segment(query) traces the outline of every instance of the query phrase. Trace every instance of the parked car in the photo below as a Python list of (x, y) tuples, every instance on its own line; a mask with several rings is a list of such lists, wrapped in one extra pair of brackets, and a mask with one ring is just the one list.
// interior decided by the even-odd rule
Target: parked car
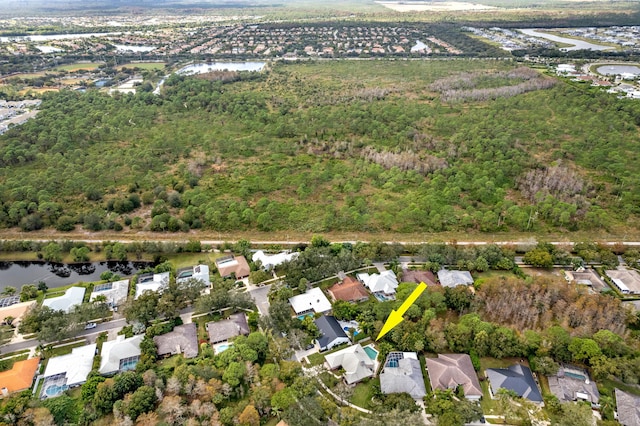
[(87, 323), (84, 328), (86, 330), (92, 329), (97, 327), (97, 324), (93, 322), (89, 322), (91, 323)]

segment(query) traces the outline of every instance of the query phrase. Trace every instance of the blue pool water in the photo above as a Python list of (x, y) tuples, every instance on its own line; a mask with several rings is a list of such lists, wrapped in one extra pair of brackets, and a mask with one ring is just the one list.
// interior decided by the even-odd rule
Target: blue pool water
[(134, 360), (130, 361), (127, 361), (122, 363), (121, 371), (126, 371), (135, 369), (138, 362), (138, 360)]
[(52, 397), (56, 396), (61, 393), (68, 389), (68, 386), (64, 385), (53, 385), (46, 388), (45, 393), (47, 396)]
[(583, 381), (587, 380), (585, 379), (587, 378), (583, 375), (575, 373), (565, 371), (564, 375), (568, 377), (569, 377)]
[(222, 344), (218, 346), (217, 345), (216, 350), (218, 354), (226, 350), (233, 345), (231, 344)]
[(398, 361), (396, 360), (390, 360), (387, 364), (388, 367), (397, 368), (398, 366)]
[(315, 315), (312, 313), (308, 313), (310, 314), (301, 315), (297, 317), (301, 322), (302, 320), (303, 322), (304, 318), (308, 316), (312, 317)]
[(378, 353), (379, 352), (369, 346), (367, 346), (363, 348), (364, 350), (367, 354), (372, 360), (376, 360)]

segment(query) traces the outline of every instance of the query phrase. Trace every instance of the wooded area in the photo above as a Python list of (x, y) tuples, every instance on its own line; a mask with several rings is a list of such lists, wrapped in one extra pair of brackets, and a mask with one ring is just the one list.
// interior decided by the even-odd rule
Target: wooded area
[(271, 70), (228, 83), (175, 75), (167, 80), (160, 97), (144, 91), (135, 95), (105, 95), (91, 89), (85, 93), (65, 91), (45, 95), (39, 116), (0, 137), (0, 225), (30, 231), (49, 227), (66, 232), (81, 227), (89, 231), (126, 229), (177, 232), (200, 228), (216, 231), (263, 230), (395, 232), (408, 233), (451, 231), (550, 231), (604, 229), (619, 234), (638, 225), (640, 199), (636, 143), (640, 105), (576, 83), (542, 84), (533, 91), (487, 102), (465, 99), (448, 103), (434, 89), (433, 83), (446, 78), (448, 87), (466, 87), (472, 79), (475, 89), (519, 93), (518, 85), (533, 81), (554, 82), (552, 77), (537, 77), (507, 61), (420, 61), (329, 62), (274, 64)]

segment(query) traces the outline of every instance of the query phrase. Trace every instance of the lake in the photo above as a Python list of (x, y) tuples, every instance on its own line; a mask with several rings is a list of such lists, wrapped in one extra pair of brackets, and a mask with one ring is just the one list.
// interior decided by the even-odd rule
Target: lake
[(201, 63), (189, 65), (180, 69), (175, 73), (180, 74), (200, 74), (217, 71), (260, 71), (263, 69), (266, 64), (265, 62), (215, 62), (211, 63)]
[(23, 284), (36, 284), (40, 281), (44, 281), (50, 289), (76, 283), (81, 281), (86, 282), (99, 281), (101, 272), (111, 271), (123, 277), (133, 275), (138, 271), (154, 265), (150, 262), (118, 262), (114, 261), (104, 262), (82, 263), (69, 264), (29, 261), (4, 262), (0, 263), (0, 291), (9, 286), (15, 287), (19, 292)]
[(153, 46), (148, 46), (140, 45), (142, 46), (129, 45), (125, 45), (116, 44), (112, 45), (116, 48), (116, 51), (121, 52), (127, 52), (127, 51), (136, 53), (140, 53), (153, 51), (157, 47)]
[(640, 76), (640, 67), (633, 65), (604, 65), (597, 68), (597, 73), (604, 75), (613, 75), (632, 74), (636, 76)]
[(534, 37), (543, 38), (552, 41), (571, 45), (571, 47), (563, 47), (559, 50), (566, 51), (580, 50), (582, 49), (598, 51), (608, 50), (612, 50), (613, 47), (590, 43), (586, 41), (562, 37), (546, 33), (540, 32), (534, 29), (518, 29), (521, 33)]

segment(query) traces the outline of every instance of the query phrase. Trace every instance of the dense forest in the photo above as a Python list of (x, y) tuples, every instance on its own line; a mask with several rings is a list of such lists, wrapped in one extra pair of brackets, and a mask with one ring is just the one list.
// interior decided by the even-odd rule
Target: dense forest
[(508, 61), (435, 60), (431, 61), (360, 61), (272, 64), (267, 72), (220, 80), (172, 75), (158, 96), (151, 93), (151, 85), (142, 86), (137, 95), (107, 95), (91, 89), (85, 93), (68, 91), (46, 94), (37, 118), (0, 136), (0, 226), (31, 231), (40, 229), (141, 230), (176, 232), (198, 229), (229, 232), (243, 230), (321, 232), (338, 231), (414, 233), (448, 231), (551, 231), (604, 229), (617, 235), (637, 226), (640, 202), (637, 142), (640, 104), (592, 89), (587, 85), (559, 80)]

